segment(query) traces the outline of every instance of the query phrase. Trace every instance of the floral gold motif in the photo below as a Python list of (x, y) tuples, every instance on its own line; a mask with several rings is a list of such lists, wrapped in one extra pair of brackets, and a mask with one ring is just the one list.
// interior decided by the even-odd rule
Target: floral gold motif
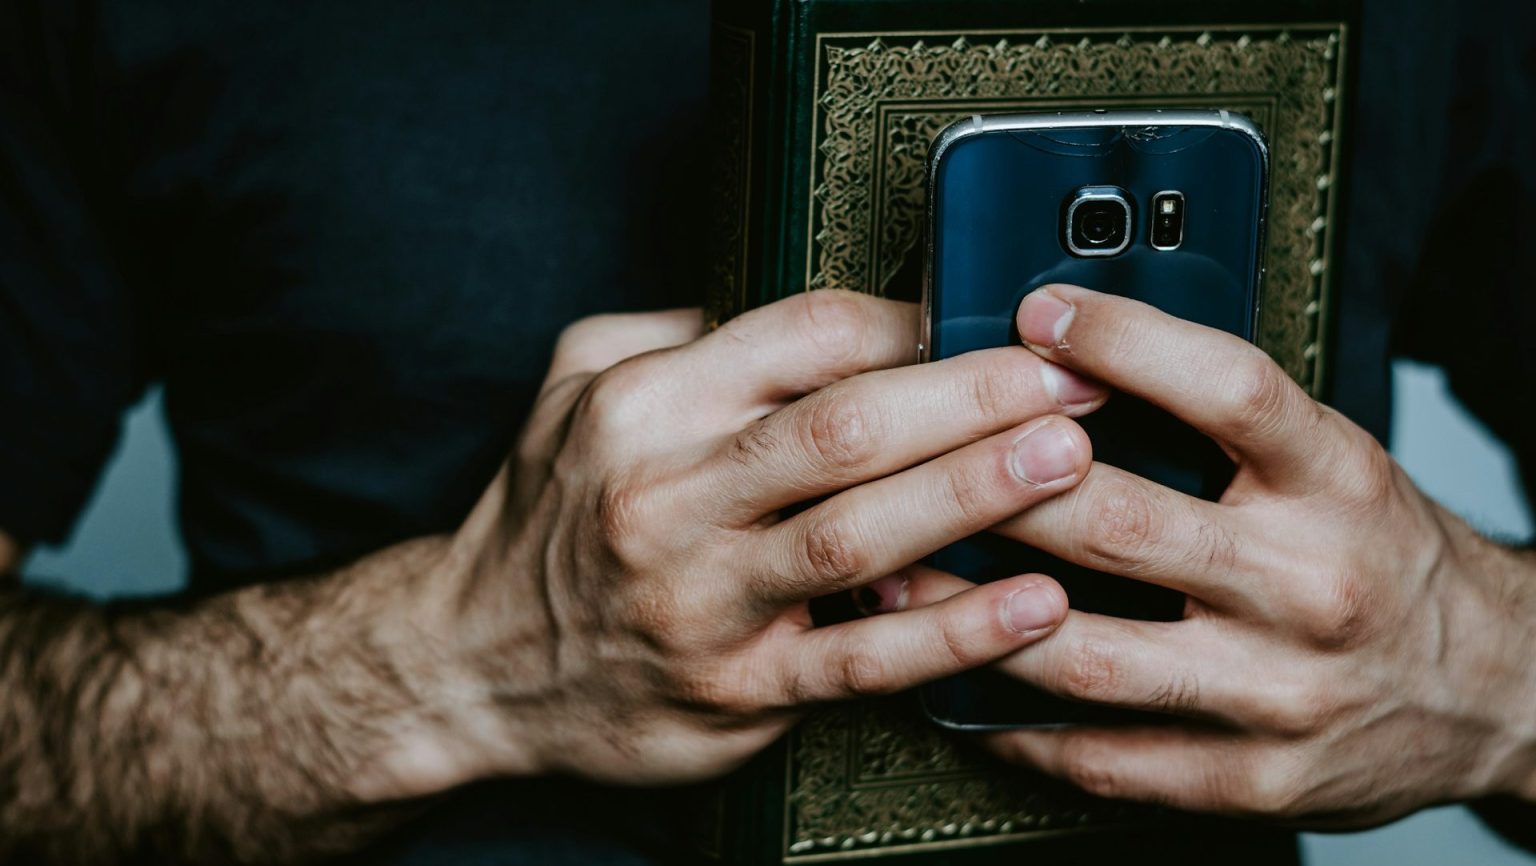
[[(1332, 23), (1296, 27), (1022, 32), (823, 34), (817, 38), (806, 287), (834, 286), (881, 294), (923, 238), (925, 160), (929, 143), (948, 123), (971, 114), (1092, 107), (1215, 107), (1247, 113), (1267, 132), (1272, 160), (1266, 279), (1258, 342), (1297, 380), (1316, 394), (1322, 382), (1321, 352), (1330, 283), (1344, 26)], [(1119, 826), (1145, 819), (1147, 813), (1094, 799), (1046, 779), (1013, 771), (999, 772), (924, 721), (905, 703), (878, 702), (816, 713), (791, 735), (786, 769), (788, 798), (782, 853), (785, 863), (814, 862), (1016, 840), (1041, 834)]]

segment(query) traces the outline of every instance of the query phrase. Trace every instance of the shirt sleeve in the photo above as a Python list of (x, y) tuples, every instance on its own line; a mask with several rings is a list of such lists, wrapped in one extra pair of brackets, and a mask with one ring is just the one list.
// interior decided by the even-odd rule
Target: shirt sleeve
[(140, 394), (143, 384), (134, 350), (135, 310), (100, 224), (102, 175), (90, 149), (96, 121), (87, 40), (80, 39), (72, 4), (26, 3), (0, 5), (0, 528), (24, 544), (63, 541), (88, 497), (117, 438), (124, 409)]

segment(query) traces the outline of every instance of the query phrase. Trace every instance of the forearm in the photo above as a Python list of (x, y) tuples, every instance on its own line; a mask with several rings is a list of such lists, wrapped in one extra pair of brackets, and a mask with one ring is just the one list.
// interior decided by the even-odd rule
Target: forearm
[[(1512, 648), (1519, 654), (1512, 656), (1525, 669), (1524, 687), (1516, 699), (1523, 708), (1517, 735), (1522, 746), (1514, 759), (1513, 783), (1510, 790), (1517, 799), (1525, 803), (1527, 817), (1536, 823), (1536, 664), (1532, 661), (1536, 652), (1536, 605), (1527, 607), (1519, 645)], [(1522, 557), (1525, 568), (1521, 577), (1527, 585), (1527, 597), (1536, 597), (1536, 558), (1525, 552)], [(1529, 823), (1524, 845), (1536, 849), (1536, 835), (1529, 831)]]
[(426, 539), (389, 549), (332, 575), (241, 590), (181, 609), (104, 608), (13, 589), (0, 593), (0, 862), (35, 854), (51, 862), (112, 863), (128, 854), (201, 862), (285, 862), (353, 847), (393, 814), (369, 808), (375, 801), (435, 790), (460, 780), (466, 769), (446, 750), (455, 681), (438, 668), (449, 661), (422, 587), (440, 565), (448, 540)]
[(1503, 587), (1497, 600), (1516, 625), (1510, 630), (1513, 636), (1503, 641), (1509, 665), (1524, 671), (1525, 688), (1512, 688), (1510, 718), (1525, 734), (1514, 737), (1516, 742), (1524, 741), (1527, 745), (1513, 749), (1509, 759), (1508, 781), (1497, 788), (1497, 795), (1477, 800), (1472, 805), (1477, 814), (1492, 828), (1511, 842), (1529, 851), (1536, 852), (1536, 666), (1530, 662), (1536, 651), (1536, 550), (1495, 547), (1484, 559), (1490, 572), (1500, 576), (1495, 585)]
[[(1452, 645), (1447, 652), (1459, 658), (1457, 673), (1474, 691), (1469, 705), (1492, 709), (1498, 730), (1491, 737), (1489, 780), (1482, 792), (1525, 800), (1536, 811), (1536, 668), (1531, 659), (1536, 650), (1536, 553), (1479, 538), (1459, 545), (1467, 560), (1460, 566), (1478, 577), (1474, 584), (1483, 591), (1470, 595), (1466, 603), (1445, 616), (1450, 630), (1461, 635), (1460, 646)], [(1450, 531), (1473, 534), (1470, 528), (1456, 520)]]

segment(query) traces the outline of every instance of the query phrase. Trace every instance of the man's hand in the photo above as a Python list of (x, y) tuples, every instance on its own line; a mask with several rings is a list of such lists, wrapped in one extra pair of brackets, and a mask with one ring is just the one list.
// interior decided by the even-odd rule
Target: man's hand
[(1054, 581), (1031, 575), (967, 590), (931, 607), (863, 621), (813, 629), (806, 602), (819, 596), (868, 585), (873, 607), (900, 607), (908, 579), (933, 575), (910, 565), (934, 550), (1005, 520), (1078, 482), (1090, 464), (1087, 437), (1067, 416), (1099, 406), (1106, 392), (1016, 346), (916, 367), (916, 308), (848, 293), (816, 291), (749, 313), (694, 342), (698, 312), (598, 318), (577, 324), (565, 337), (516, 457), (460, 532), (434, 581), (453, 590), (450, 604), (423, 608), (423, 624), (453, 651), (436, 675), (461, 693), (473, 711), (445, 732), (405, 740), (368, 789), (400, 795), (492, 772), (558, 772), (626, 783), (665, 783), (702, 778), (732, 768), (781, 734), (805, 705), (900, 690), (997, 659), (1049, 633), (1065, 614), (1066, 598)]
[[(1169, 587), (1189, 594), (1183, 622), (1137, 623), (1072, 611), (1053, 637), (1008, 658), (1001, 668), (1051, 691), (1080, 700), (1175, 714), (1185, 721), (1167, 726), (1007, 732), (987, 738), (998, 754), (1067, 778), (1098, 794), (1239, 815), (1261, 815), (1336, 827), (1382, 822), (1428, 804), (1504, 792), (1535, 798), (1536, 695), (1530, 669), (1536, 642), (1536, 579), (1530, 559), (1489, 543), (1421, 494), (1375, 440), (1340, 415), (1308, 398), (1264, 353), (1238, 339), (1167, 316), (1144, 304), (1068, 286), (1049, 286), (1025, 298), (1018, 315), (1019, 332), (1039, 355), (1162, 407), (1218, 441), (1237, 464), (1236, 478), (1218, 504), (1193, 499), (1098, 463), (1076, 489), (998, 527), (1001, 533), (1096, 569)], [(913, 592), (913, 604), (940, 598), (964, 584), (935, 578)]]
[(1065, 595), (1049, 578), (1024, 577), (961, 593), (942, 603), (879, 620), (812, 629), (805, 600), (862, 584), (873, 608), (900, 607), (908, 580), (936, 576), (907, 565), (948, 542), (986, 528), (1078, 482), (1089, 468), (1089, 443), (1068, 416), (1093, 410), (1106, 392), (1018, 347), (902, 370), (915, 359), (915, 308), (842, 293), (815, 293), (754, 312), (701, 339), (698, 312), (606, 317), (578, 323), (565, 335), (520, 447), (457, 534), (408, 540), (332, 573), (256, 586), (182, 605), (98, 606), (0, 583), (0, 833), (0, 862), (114, 863), (129, 857), (194, 862), (290, 862), (353, 849), (400, 818), (394, 803), (487, 776), (563, 773), (634, 783), (682, 781), (722, 772), (770, 742), (805, 704), (894, 690), (1000, 658), (1050, 632), (1066, 613)]

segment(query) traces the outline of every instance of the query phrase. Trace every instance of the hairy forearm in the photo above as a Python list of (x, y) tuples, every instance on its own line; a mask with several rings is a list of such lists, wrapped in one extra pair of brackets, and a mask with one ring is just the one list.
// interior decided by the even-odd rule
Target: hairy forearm
[[(453, 683), (438, 668), (446, 653), (420, 591), (447, 549), (447, 539), (426, 539), (392, 548), (335, 574), (245, 589), (182, 608), (104, 607), (13, 588), (0, 589), (0, 860), (102, 864), (141, 858), (203, 862), (287, 862), (354, 847), (399, 812), (374, 808), (370, 801), (431, 791), (458, 780), (435, 733), (441, 733)], [(401, 768), (419, 777), (396, 785)]]
[(1505, 782), (1495, 787), (1492, 796), (1475, 801), (1472, 805), (1485, 822), (1511, 842), (1536, 853), (1536, 749), (1536, 666), (1530, 663), (1536, 649), (1536, 550), (1507, 547), (1490, 542), (1479, 547), (1474, 566), (1489, 579), (1484, 585), (1489, 588), (1487, 608), (1497, 612), (1482, 634), (1496, 637), (1486, 659), (1489, 669), (1517, 672), (1512, 684), (1499, 689), (1499, 703), (1509, 707), (1507, 717), (1515, 734), (1510, 738), (1516, 745), (1507, 753)]

